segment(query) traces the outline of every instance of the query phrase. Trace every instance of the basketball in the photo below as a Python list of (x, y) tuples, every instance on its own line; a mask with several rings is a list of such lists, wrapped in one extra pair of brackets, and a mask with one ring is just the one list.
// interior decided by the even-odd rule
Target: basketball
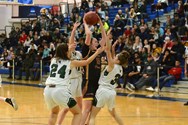
[(96, 13), (96, 12), (91, 11), (87, 13), (86, 12), (85, 19), (86, 23), (89, 25), (94, 25), (98, 23), (99, 19)]

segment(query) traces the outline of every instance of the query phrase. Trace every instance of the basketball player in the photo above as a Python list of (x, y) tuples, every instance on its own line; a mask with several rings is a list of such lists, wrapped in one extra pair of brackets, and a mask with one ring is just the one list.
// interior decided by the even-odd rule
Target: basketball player
[(15, 111), (16, 110), (18, 109), (18, 106), (14, 98), (10, 98), (0, 97), (0, 101), (3, 101), (7, 103), (13, 107)]
[(95, 119), (101, 108), (103, 108), (105, 104), (107, 104), (109, 111), (113, 118), (117, 121), (118, 125), (124, 125), (123, 121), (122, 120), (117, 114), (115, 110), (115, 101), (116, 93), (115, 89), (117, 86), (117, 82), (119, 79), (123, 74), (123, 70), (122, 66), (126, 66), (128, 62), (129, 54), (128, 52), (124, 51), (118, 54), (114, 57), (112, 57), (111, 48), (111, 44), (109, 40), (106, 43), (106, 51), (108, 63), (107, 67), (104, 69), (100, 76), (99, 83), (99, 87), (97, 90), (93, 104), (92, 110), (91, 112), (89, 125), (95, 125)]
[(86, 60), (79, 61), (75, 60), (72, 61), (68, 58), (70, 57), (70, 53), (69, 49), (73, 48), (75, 45), (75, 44), (67, 46), (69, 45), (65, 44), (61, 44), (57, 47), (56, 51), (55, 56), (51, 61), (50, 68), (50, 73), (46, 81), (46, 86), (44, 90), (44, 98), (48, 108), (51, 110), (51, 114), (48, 123), (48, 125), (55, 125), (58, 113), (59, 113), (59, 107), (64, 107), (69, 108), (69, 109), (73, 114), (72, 125), (79, 125), (81, 117), (81, 111), (75, 100), (72, 96), (70, 91), (68, 87), (69, 87), (70, 81), (70, 77), (71, 69), (73, 69), (75, 67), (79, 67), (87, 65), (93, 61), (97, 55), (101, 53), (104, 49), (102, 48), (97, 49), (97, 50), (91, 57)]
[[(99, 55), (87, 66), (86, 67), (85, 74), (85, 79), (86, 81), (83, 90), (83, 101), (82, 106), (83, 104), (82, 111), (82, 115), (81, 124), (79, 125), (85, 125), (85, 123), (87, 124), (86, 120), (87, 120), (91, 110), (93, 98), (94, 98), (96, 91), (98, 87), (98, 81), (100, 76), (101, 68), (101, 56)], [(102, 35), (102, 38), (100, 42), (95, 38), (92, 38), (92, 34), (90, 30), (89, 29), (88, 24), (87, 26), (85, 19), (85, 15), (83, 19), (85, 31), (86, 36), (85, 43), (82, 48), (82, 54), (83, 58), (87, 58), (93, 55), (99, 46), (103, 47), (105, 44), (107, 37), (106, 39), (106, 35), (104, 27), (102, 22), (99, 16), (98, 15), (100, 27)]]
[[(71, 70), (71, 71), (70, 88), (72, 96), (75, 98), (77, 103), (80, 108), (81, 110), (82, 108), (82, 90), (81, 85), (82, 87), (82, 81), (83, 67), (76, 67)], [(75, 50), (75, 48), (72, 48), (71, 56), (71, 60), (81, 60), (82, 58), (82, 54), (78, 51)], [(77, 22), (74, 25), (71, 35), (69, 39), (69, 45), (74, 44), (75, 40), (74, 41), (75, 35), (75, 34), (77, 27), (81, 24)], [(58, 125), (62, 125), (60, 124), (62, 123), (64, 118), (65, 118), (65, 116), (69, 109), (67, 108), (62, 110), (61, 111), (59, 117), (57, 121)]]

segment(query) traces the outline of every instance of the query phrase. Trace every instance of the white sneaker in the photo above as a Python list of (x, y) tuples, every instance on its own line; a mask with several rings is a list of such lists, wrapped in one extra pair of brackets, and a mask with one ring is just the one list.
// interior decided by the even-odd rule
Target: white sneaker
[(134, 91), (135, 89), (134, 85), (130, 83), (127, 83), (126, 85), (126, 89), (128, 89), (130, 91)]
[(151, 91), (154, 92), (155, 90), (151, 87), (146, 88), (147, 91)]
[(160, 90), (161, 89), (155, 88), (155, 92), (159, 92)]

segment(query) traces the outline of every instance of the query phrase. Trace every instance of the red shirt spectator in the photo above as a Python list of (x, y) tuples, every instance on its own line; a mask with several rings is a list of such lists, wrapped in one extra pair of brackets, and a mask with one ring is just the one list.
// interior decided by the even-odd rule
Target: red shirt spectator
[(19, 40), (19, 43), (23, 44), (26, 40), (27, 38), (27, 34), (26, 36), (25, 31), (22, 31), (22, 35), (21, 33)]

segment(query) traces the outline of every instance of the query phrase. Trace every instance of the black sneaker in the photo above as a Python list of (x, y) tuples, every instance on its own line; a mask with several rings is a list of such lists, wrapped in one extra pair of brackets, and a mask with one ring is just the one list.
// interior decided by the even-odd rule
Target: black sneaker
[(188, 102), (187, 102), (183, 104), (185, 105), (183, 106), (188, 106)]
[(5, 102), (7, 102), (9, 104), (16, 110), (18, 109), (18, 106), (14, 98), (6, 98)]

